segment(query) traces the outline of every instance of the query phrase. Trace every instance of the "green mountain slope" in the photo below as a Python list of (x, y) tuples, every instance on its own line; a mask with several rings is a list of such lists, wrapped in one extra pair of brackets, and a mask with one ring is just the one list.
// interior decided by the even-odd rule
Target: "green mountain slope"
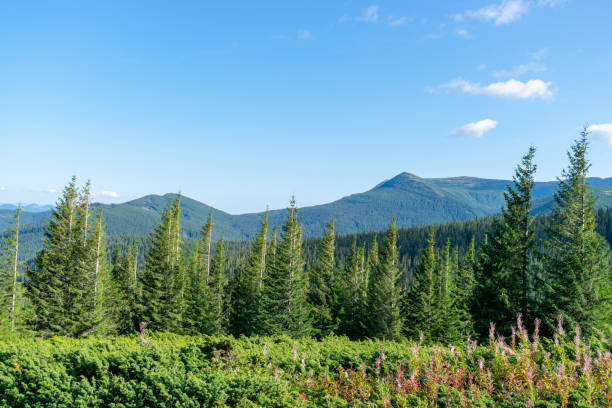
[[(300, 208), (305, 237), (319, 236), (325, 224), (334, 216), (338, 234), (383, 230), (392, 218), (396, 214), (399, 228), (463, 220), (497, 214), (504, 202), (502, 193), (510, 181), (465, 177), (424, 179), (409, 173), (402, 173), (365, 192), (351, 195), (327, 204)], [(161, 211), (168, 202), (175, 198), (175, 194), (160, 195), (151, 195), (121, 204), (95, 204), (103, 207), (107, 235), (111, 236), (124, 235), (147, 235), (159, 220)], [(215, 225), (214, 236), (216, 240), (223, 231), (228, 241), (252, 240), (258, 229), (262, 213), (234, 215), (212, 208)], [(212, 207), (184, 196), (181, 200), (182, 206), (182, 225), (185, 238), (196, 238)], [(22, 239), (27, 252), (32, 252), (40, 247), (40, 240), (49, 212), (33, 213), (24, 212)], [(557, 182), (538, 182), (533, 190), (535, 213), (546, 212), (550, 207)], [(612, 207), (612, 179), (589, 178), (591, 189), (596, 197), (598, 207)], [(269, 211), (270, 226), (280, 225), (286, 216), (286, 209)], [(0, 209), (0, 230), (4, 230), (11, 218), (12, 211)]]

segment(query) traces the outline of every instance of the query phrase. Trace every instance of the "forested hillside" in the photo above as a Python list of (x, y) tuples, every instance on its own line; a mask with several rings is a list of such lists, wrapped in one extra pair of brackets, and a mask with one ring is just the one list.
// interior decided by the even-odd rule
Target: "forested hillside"
[[(379, 184), (369, 191), (349, 196), (328, 204), (300, 208), (304, 237), (320, 237), (322, 229), (331, 218), (335, 219), (337, 233), (343, 235), (355, 233), (384, 230), (390, 218), (395, 215), (399, 229), (414, 226), (445, 223), (498, 214), (504, 203), (503, 191), (511, 181), (505, 180), (492, 180), (467, 177), (424, 179), (409, 173), (403, 173)], [(94, 204), (92, 208), (102, 208), (105, 215), (105, 232), (109, 237), (127, 236), (131, 237), (146, 236), (160, 219), (164, 207), (176, 198), (177, 194), (166, 194), (162, 196), (151, 195), (121, 204)], [(200, 229), (212, 209), (215, 220), (214, 240), (218, 240), (222, 232), (227, 241), (247, 241), (255, 238), (262, 213), (234, 215), (215, 209), (198, 201), (182, 196), (181, 201), (182, 210), (181, 219), (183, 239), (187, 240), (198, 237)], [(29, 213), (24, 209), (22, 259), (31, 259), (40, 248), (43, 230), (50, 212)], [(533, 186), (533, 214), (544, 214), (550, 211), (556, 182), (538, 182)], [(612, 179), (588, 178), (589, 187), (595, 198), (596, 208), (606, 208), (612, 206)], [(269, 225), (279, 227), (284, 220), (285, 210), (268, 211)], [(0, 210), (0, 230), (4, 230), (10, 221), (12, 210)]]

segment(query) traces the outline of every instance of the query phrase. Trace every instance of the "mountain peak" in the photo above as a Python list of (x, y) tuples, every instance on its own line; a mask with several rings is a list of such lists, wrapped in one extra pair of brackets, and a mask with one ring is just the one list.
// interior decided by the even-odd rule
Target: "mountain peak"
[(423, 180), (422, 178), (412, 173), (408, 172), (402, 172), (394, 177), (393, 179), (400, 178), (405, 178), (417, 180)]

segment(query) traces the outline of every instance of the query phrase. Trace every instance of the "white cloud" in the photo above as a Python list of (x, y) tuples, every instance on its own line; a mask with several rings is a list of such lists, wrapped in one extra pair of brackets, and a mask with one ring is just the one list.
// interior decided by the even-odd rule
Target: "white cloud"
[(471, 38), (471, 36), (468, 30), (464, 28), (461, 28), (457, 29), (456, 33), (460, 36), (467, 39), (470, 38)]
[(529, 11), (530, 3), (526, 0), (502, 0), (502, 2), (498, 4), (491, 4), (476, 10), (468, 10), (463, 13), (454, 16), (456, 21), (464, 21), (467, 19), (480, 19), (478, 20), (493, 22), (497, 25), (501, 25), (510, 23), (516, 21)]
[(283, 34), (274, 34), (273, 36), (272, 34), (272, 39), (277, 40), (285, 40), (289, 39), (289, 37)]
[(501, 2), (488, 5), (476, 10), (468, 10), (462, 13), (453, 16), (456, 21), (462, 22), (468, 19), (476, 19), (488, 22), (492, 22), (498, 25), (508, 24), (517, 21), (526, 14), (533, 5), (540, 7), (549, 7), (553, 8), (564, 4), (568, 0), (501, 0)]
[(531, 80), (524, 82), (513, 79), (502, 82), (497, 82), (487, 85), (483, 85), (479, 82), (475, 83), (459, 78), (441, 86), (442, 88), (451, 89), (456, 89), (469, 94), (480, 94), (498, 97), (502, 97), (516, 99), (524, 99), (537, 98), (546, 99), (553, 96), (553, 92), (551, 89), (551, 83), (540, 80)]
[(463, 137), (480, 138), (486, 133), (498, 126), (498, 122), (494, 120), (488, 118), (483, 120), (466, 124), (451, 132), (451, 136)]
[(301, 40), (305, 40), (313, 38), (312, 37), (312, 35), (310, 31), (305, 29), (301, 29), (297, 31), (297, 38)]
[(606, 142), (612, 146), (612, 123), (608, 123), (606, 124), (592, 125), (588, 127), (588, 131), (598, 138)]
[(102, 196), (114, 198), (119, 198), (119, 194), (113, 191), (105, 190), (103, 191), (94, 193), (93, 195), (96, 196)]
[(518, 77), (530, 73), (539, 73), (547, 71), (547, 66), (543, 64), (535, 62), (530, 62), (525, 64), (521, 64), (512, 68), (511, 70), (494, 71), (493, 76), (498, 78), (513, 77)]
[(0, 191), (7, 191), (7, 187), (3, 186), (0, 186)]
[(54, 194), (58, 192), (58, 190), (56, 189), (49, 189), (45, 191), (48, 193), (53, 194)]
[(412, 21), (413, 20), (405, 16), (401, 17), (389, 16), (387, 20), (388, 20), (388, 25), (391, 27), (398, 27)]
[(477, 67), (478, 69), (479, 70), (485, 70), (489, 67), (485, 64), (481, 64)]
[(363, 10), (363, 11), (361, 16), (357, 18), (358, 21), (367, 22), (377, 22), (379, 17), (378, 13), (379, 9), (379, 5), (372, 5)]

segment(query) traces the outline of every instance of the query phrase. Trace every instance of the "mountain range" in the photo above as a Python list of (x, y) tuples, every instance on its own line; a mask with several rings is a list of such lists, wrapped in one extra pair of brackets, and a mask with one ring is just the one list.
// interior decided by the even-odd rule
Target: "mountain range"
[[(512, 181), (466, 177), (438, 178), (422, 178), (410, 173), (402, 173), (378, 184), (368, 191), (347, 196), (333, 202), (298, 209), (302, 219), (305, 237), (320, 236), (324, 226), (334, 217), (338, 234), (383, 230), (395, 214), (399, 228), (404, 227), (448, 222), (488, 216), (498, 214), (504, 203), (504, 190)], [(233, 215), (184, 196), (181, 199), (183, 233), (186, 238), (197, 237), (211, 208), (215, 224), (214, 237), (218, 238), (223, 231), (226, 240), (238, 241), (252, 239), (257, 232), (263, 213)], [(111, 236), (122, 235), (147, 235), (159, 220), (161, 212), (168, 202), (175, 198), (176, 194), (146, 196), (120, 204), (94, 204), (103, 207), (107, 235)], [(40, 239), (45, 223), (50, 214), (49, 210), (38, 211), (39, 206), (24, 207), (22, 222), (23, 239), (33, 243)], [(550, 208), (557, 182), (537, 182), (533, 190), (534, 213), (546, 212)], [(589, 183), (598, 207), (612, 207), (612, 178), (588, 178)], [(269, 210), (269, 219), (271, 226), (280, 226), (285, 218), (287, 210)], [(10, 221), (14, 210), (0, 208), (0, 231), (4, 230)]]

